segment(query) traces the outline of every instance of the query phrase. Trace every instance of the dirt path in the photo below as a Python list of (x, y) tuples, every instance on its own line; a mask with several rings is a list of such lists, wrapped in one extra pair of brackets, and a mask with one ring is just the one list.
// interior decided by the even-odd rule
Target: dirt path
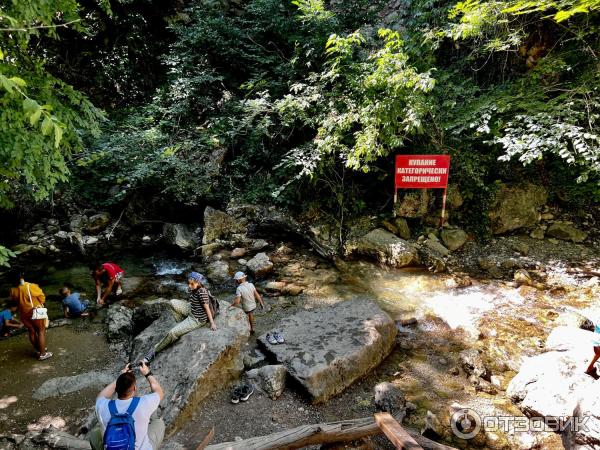
[(48, 330), (48, 347), (55, 355), (50, 359), (40, 362), (35, 359), (32, 348), (25, 333), (0, 341), (0, 432), (24, 433), (29, 430), (40, 429), (51, 424), (58, 428), (73, 432), (77, 431), (93, 405), (98, 389), (87, 389), (67, 395), (39, 401), (32, 399), (32, 393), (48, 379), (74, 375), (94, 370), (101, 370), (107, 367), (113, 358), (103, 334), (100, 318), (93, 321), (82, 321), (74, 325), (53, 328)]

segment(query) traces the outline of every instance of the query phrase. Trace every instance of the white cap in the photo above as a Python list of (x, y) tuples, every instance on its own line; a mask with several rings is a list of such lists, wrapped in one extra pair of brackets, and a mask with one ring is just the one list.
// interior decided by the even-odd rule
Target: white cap
[(246, 274), (240, 271), (239, 271), (234, 274), (234, 280), (240, 280), (244, 278), (246, 278)]

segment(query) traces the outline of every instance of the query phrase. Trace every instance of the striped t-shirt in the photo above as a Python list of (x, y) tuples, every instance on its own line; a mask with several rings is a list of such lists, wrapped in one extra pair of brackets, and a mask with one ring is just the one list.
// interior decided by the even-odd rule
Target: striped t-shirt
[(208, 317), (204, 305), (210, 304), (210, 300), (209, 293), (207, 289), (202, 287), (195, 290), (190, 291), (190, 298), (191, 313), (193, 317), (197, 319), (200, 323), (204, 323), (208, 322)]

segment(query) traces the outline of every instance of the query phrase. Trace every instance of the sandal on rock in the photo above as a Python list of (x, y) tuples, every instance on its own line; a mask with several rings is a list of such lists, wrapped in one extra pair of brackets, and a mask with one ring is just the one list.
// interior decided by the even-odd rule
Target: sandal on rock
[(51, 358), (53, 355), (53, 353), (49, 352), (46, 351), (44, 354), (39, 356), (38, 359), (40, 361), (42, 361)]

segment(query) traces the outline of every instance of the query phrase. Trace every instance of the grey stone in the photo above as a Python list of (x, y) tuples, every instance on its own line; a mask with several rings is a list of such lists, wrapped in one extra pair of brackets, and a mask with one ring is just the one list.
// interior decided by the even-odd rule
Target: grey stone
[(245, 231), (245, 228), (232, 216), (226, 213), (207, 206), (204, 212), (204, 224), (202, 244), (209, 244), (219, 239), (224, 239), (235, 233), (240, 233)]
[(92, 236), (84, 236), (83, 239), (84, 245), (89, 246), (97, 244), (99, 241), (98, 237)]
[(117, 303), (109, 306), (106, 319), (107, 327), (107, 339), (111, 342), (116, 342), (130, 339), (133, 333), (133, 310)]
[(454, 251), (462, 247), (466, 243), (467, 239), (467, 233), (460, 229), (445, 229), (441, 231), (441, 239), (444, 244), (450, 251)]
[(387, 412), (395, 416), (397, 414), (405, 410), (406, 406), (406, 400), (403, 392), (391, 383), (389, 382), (384, 382), (377, 384), (374, 388), (374, 400), (375, 406), (378, 411)]
[(72, 376), (53, 378), (45, 381), (40, 387), (35, 390), (32, 396), (35, 400), (43, 400), (49, 398), (67, 394), (88, 388), (96, 388), (100, 389), (109, 384), (115, 380), (115, 375), (111, 373), (92, 371)]
[(101, 232), (106, 229), (110, 222), (111, 218), (110, 214), (106, 212), (101, 212), (103, 213), (96, 214), (90, 217), (85, 225), (85, 230), (89, 233), (96, 234)]
[(231, 252), (231, 258), (236, 259), (242, 258), (246, 254), (247, 250), (244, 248), (243, 248), (237, 247), (239, 248), (234, 248)]
[(381, 263), (396, 267), (404, 267), (416, 263), (418, 259), (417, 249), (405, 240), (404, 240), (385, 230), (379, 228), (369, 232), (359, 240), (352, 243), (347, 246), (346, 251), (349, 254), (356, 254), (365, 255), (376, 258)]
[(492, 232), (495, 234), (501, 234), (521, 228), (526, 228), (536, 226), (538, 219), (538, 209), (544, 205), (547, 199), (547, 190), (543, 187), (527, 183), (519, 185), (513, 186), (502, 185), (498, 191), (488, 214), (491, 221)]
[(268, 275), (273, 272), (273, 264), (270, 260), (266, 253), (259, 253), (256, 255), (246, 263), (247, 268), (250, 272), (250, 273), (256, 277), (264, 277)]
[(251, 249), (255, 251), (259, 251), (265, 248), (269, 245), (267, 241), (263, 239), (256, 239), (258, 240), (254, 240), (251, 245)]
[(421, 434), (426, 437), (432, 439), (438, 439), (443, 436), (444, 432), (443, 428), (439, 419), (435, 414), (428, 410), (426, 414), (425, 422), (424, 426), (421, 430)]
[[(228, 311), (229, 303), (221, 302), (220, 313), (216, 319), (217, 331), (212, 331), (206, 325), (182, 336), (179, 340), (156, 355), (152, 363), (152, 370), (158, 377), (167, 397), (163, 405), (163, 418), (170, 433), (174, 432), (187, 422), (199, 403), (211, 393), (221, 389), (230, 382), (238, 378), (243, 368), (241, 348), (247, 341), (249, 334), (249, 328), (246, 316), (242, 310), (237, 308)], [(133, 347), (131, 360), (138, 360), (150, 350), (152, 346), (159, 342), (170, 328), (176, 323), (171, 313), (165, 312), (162, 316), (135, 338)]]
[(510, 244), (511, 249), (519, 253), (524, 256), (528, 255), (530, 250), (529, 245), (519, 240), (515, 241), (512, 241)]
[(247, 379), (257, 383), (260, 388), (273, 400), (275, 400), (281, 396), (285, 388), (285, 383), (287, 375), (287, 369), (282, 365), (268, 365), (248, 371), (245, 375)]
[(531, 238), (540, 240), (544, 239), (545, 235), (545, 231), (544, 229), (540, 227), (536, 227), (530, 234), (530, 236)]
[(469, 375), (473, 375), (489, 380), (490, 374), (488, 370), (485, 366), (482, 358), (479, 352), (475, 349), (468, 349), (460, 352), (459, 356), (460, 360), (462, 366), (464, 371)]
[(163, 236), (167, 244), (178, 248), (182, 250), (191, 250), (195, 248), (194, 235), (193, 228), (187, 225), (183, 224), (165, 223), (163, 227)]
[(390, 352), (393, 348), (397, 331), (394, 321), (371, 300), (365, 299), (356, 299), (336, 304), (332, 306), (299, 312), (280, 321), (276, 328), (284, 331), (286, 343), (282, 345), (272, 345), (267, 342), (265, 333), (259, 337), (259, 341), (275, 358), (281, 364), (286, 366), (290, 374), (309, 394), (315, 403), (322, 402), (341, 392), (355, 381), (368, 373), (380, 363)]
[(519, 269), (515, 271), (514, 276), (513, 275), (514, 280), (518, 286), (525, 285), (530, 286), (534, 285), (534, 283), (529, 273), (524, 269)]
[(424, 245), (437, 256), (442, 257), (442, 256), (446, 256), (450, 253), (449, 250), (440, 243), (438, 239), (429, 238), (424, 241)]
[(77, 214), (72, 216), (71, 216), (69, 225), (72, 232), (79, 232), (83, 231), (86, 226), (88, 222), (88, 218), (86, 216)]
[(546, 235), (563, 240), (569, 240), (573, 242), (578, 243), (585, 241), (587, 237), (587, 233), (576, 228), (569, 224), (561, 222), (553, 222), (546, 231)]
[(243, 363), (246, 370), (250, 370), (255, 368), (266, 363), (267, 359), (265, 354), (258, 349), (254, 349), (254, 350), (248, 353), (243, 356)]
[(231, 280), (231, 277), (229, 273), (229, 266), (227, 262), (220, 260), (219, 261), (215, 261), (209, 264), (207, 268), (207, 275), (210, 281), (217, 284), (223, 284)]
[(579, 431), (572, 433), (568, 431), (562, 437), (568, 441), (588, 444), (590, 449), (600, 446), (600, 417), (598, 417), (598, 400), (600, 396), (600, 384), (584, 372), (592, 356), (591, 342), (595, 333), (570, 327), (557, 327), (549, 335), (544, 353), (525, 359), (517, 375), (510, 381), (506, 393), (525, 415), (532, 417), (550, 416), (555, 417), (589, 417), (584, 427), (580, 427)]
[(410, 229), (408, 223), (406, 219), (401, 217), (399, 217), (394, 220), (394, 225), (395, 225), (397, 229), (397, 233), (396, 234), (403, 239), (407, 240), (410, 239), (411, 235)]
[(51, 426), (44, 429), (40, 432), (34, 432), (26, 435), (25, 439), (18, 448), (23, 450), (40, 449), (71, 450), (91, 450), (91, 445), (87, 440), (81, 439)]
[(161, 298), (154, 300), (147, 301), (133, 310), (133, 325), (135, 330), (141, 331), (150, 325), (162, 315), (165, 311), (169, 309), (169, 300)]

